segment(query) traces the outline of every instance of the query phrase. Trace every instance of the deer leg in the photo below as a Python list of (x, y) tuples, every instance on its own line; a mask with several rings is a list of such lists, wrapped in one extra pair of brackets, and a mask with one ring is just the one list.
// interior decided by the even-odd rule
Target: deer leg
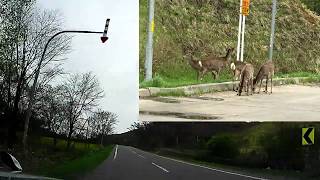
[(234, 82), (238, 80), (238, 77), (234, 76), (236, 77), (233, 77), (233, 91), (237, 92), (239, 88), (239, 84), (237, 84)]
[(250, 82), (251, 87), (250, 85), (251, 92), (251, 95), (253, 95), (253, 79), (251, 79), (251, 84)]
[(233, 87), (233, 91), (235, 91), (235, 87), (234, 82), (235, 82), (235, 78), (234, 76), (232, 81)]
[(267, 89), (268, 85), (268, 82), (269, 78), (267, 76), (266, 81), (265, 93), (268, 93)]
[(258, 93), (260, 93), (261, 88), (262, 84), (262, 78), (260, 81), (260, 85)]
[(249, 95), (249, 91), (248, 86), (249, 88), (249, 80), (247, 80), (245, 84), (246, 84), (246, 91), (248, 97)]
[(245, 85), (245, 92), (247, 92), (247, 89), (248, 81)]
[(216, 76), (218, 80), (219, 78), (220, 70), (218, 70), (217, 75)]
[(214, 80), (216, 79), (216, 76), (215, 71), (213, 71), (211, 72)]
[(206, 69), (205, 69), (201, 71), (200, 77), (200, 81), (204, 80), (203, 79), (203, 77), (207, 71)]
[(272, 95), (273, 82), (273, 77), (271, 75), (271, 93)]
[(238, 91), (237, 95), (241, 96), (243, 85), (241, 80), (240, 78), (240, 82), (238, 87)]

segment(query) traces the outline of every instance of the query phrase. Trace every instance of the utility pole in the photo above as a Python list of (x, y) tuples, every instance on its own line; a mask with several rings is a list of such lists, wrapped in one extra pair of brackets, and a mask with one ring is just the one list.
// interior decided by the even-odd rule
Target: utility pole
[(245, 26), (246, 16), (243, 15), (242, 20), (242, 37), (241, 42), (242, 40), (241, 47), (241, 54), (240, 61), (243, 62), (244, 50), (244, 39), (245, 35), (244, 37), (245, 33)]
[(147, 32), (148, 34), (147, 39), (146, 50), (145, 69), (145, 80), (147, 81), (152, 80), (152, 76), (153, 52), (153, 41), (154, 23), (154, 12), (155, 0), (149, 0), (148, 3), (148, 23)]
[(235, 60), (239, 61), (240, 60), (240, 56), (241, 40), (242, 24), (242, 18), (243, 16), (241, 12), (242, 10), (242, 0), (240, 0), (240, 5), (239, 20), (239, 24), (238, 33), (238, 37), (237, 52), (237, 59)]
[(246, 16), (250, 15), (249, 14), (249, 12), (250, 0), (240, 0), (240, 6), (239, 23), (238, 36), (237, 53), (237, 61), (239, 61), (243, 62), (244, 48), (244, 44), (245, 30), (245, 26)]
[(272, 60), (273, 52), (274, 39), (275, 27), (275, 18), (277, 9), (276, 4), (277, 6), (277, 0), (273, 0), (272, 11), (272, 16), (271, 31), (270, 41), (269, 52), (269, 60), (273, 61)]

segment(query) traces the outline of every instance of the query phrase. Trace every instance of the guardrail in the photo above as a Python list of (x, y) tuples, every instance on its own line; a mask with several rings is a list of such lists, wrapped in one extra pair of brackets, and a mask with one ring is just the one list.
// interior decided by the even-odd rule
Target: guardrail
[(19, 172), (0, 172), (0, 180), (26, 180), (30, 179), (35, 180), (58, 180), (60, 179), (45, 177), (40, 176), (36, 176), (25, 174), (23, 174)]

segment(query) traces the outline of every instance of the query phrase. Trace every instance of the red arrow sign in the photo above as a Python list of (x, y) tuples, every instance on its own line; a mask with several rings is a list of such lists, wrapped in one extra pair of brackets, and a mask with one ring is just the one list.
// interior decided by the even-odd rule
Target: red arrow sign
[(104, 36), (102, 36), (101, 39), (102, 43), (106, 42), (108, 39), (108, 37)]

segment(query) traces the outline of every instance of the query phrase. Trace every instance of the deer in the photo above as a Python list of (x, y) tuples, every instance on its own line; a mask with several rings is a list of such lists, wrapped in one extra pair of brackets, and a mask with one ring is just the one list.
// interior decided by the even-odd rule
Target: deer
[(214, 79), (218, 79), (219, 77), (220, 71), (229, 64), (232, 52), (234, 51), (234, 48), (229, 48), (228, 47), (227, 52), (225, 57), (222, 57), (210, 56), (203, 60), (198, 63), (201, 67), (200, 75), (200, 79), (201, 81), (203, 77), (207, 72), (211, 72), (213, 76)]
[(234, 82), (240, 79), (241, 73), (241, 71), (246, 64), (247, 63), (245, 63), (241, 61), (234, 61), (236, 62), (232, 62), (230, 66), (233, 73), (233, 91), (237, 91), (239, 87), (235, 88), (235, 84)]
[(253, 82), (253, 89), (251, 90), (255, 91), (257, 85), (260, 81), (260, 85), (258, 93), (260, 93), (262, 82), (265, 77), (266, 79), (265, 93), (268, 93), (268, 84), (269, 78), (271, 81), (271, 93), (269, 94), (272, 94), (273, 83), (272, 81), (274, 74), (274, 70), (275, 68), (273, 62), (269, 60), (266, 63), (261, 66), (256, 77)]
[(240, 82), (239, 86), (238, 95), (241, 96), (242, 90), (245, 85), (246, 87), (248, 97), (249, 95), (249, 89), (251, 89), (251, 95), (253, 95), (253, 83), (254, 73), (254, 69), (253, 65), (248, 63), (249, 64), (244, 65), (244, 66), (240, 73)]
[(199, 82), (199, 77), (200, 73), (202, 70), (202, 64), (200, 60), (198, 60), (194, 59), (192, 55), (190, 54), (188, 54), (188, 61), (191, 67), (195, 70), (196, 70), (197, 74), (197, 79)]

